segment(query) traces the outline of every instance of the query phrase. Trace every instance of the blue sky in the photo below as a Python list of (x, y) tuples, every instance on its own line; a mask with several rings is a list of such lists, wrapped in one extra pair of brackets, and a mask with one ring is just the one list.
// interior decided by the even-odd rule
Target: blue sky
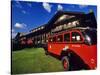
[(91, 9), (95, 14), (95, 17), (97, 17), (97, 8), (96, 6), (86, 5), (82, 5), (68, 4), (52, 3), (35, 2), (21, 1), (15, 1), (13, 0), (11, 4), (12, 12), (12, 37), (13, 37), (19, 32), (27, 32), (32, 29), (47, 23), (53, 16), (58, 10), (69, 11), (73, 11), (80, 12), (89, 13)]

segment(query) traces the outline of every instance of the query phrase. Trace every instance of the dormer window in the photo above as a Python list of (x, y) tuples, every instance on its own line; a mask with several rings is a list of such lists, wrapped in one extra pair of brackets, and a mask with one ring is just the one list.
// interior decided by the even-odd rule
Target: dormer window
[(67, 15), (64, 15), (62, 16), (57, 20), (60, 21), (66, 19)]
[(55, 24), (61, 21), (63, 21), (67, 19), (69, 19), (74, 17), (76, 16), (70, 15), (63, 15), (59, 18), (58, 19), (55, 23)]

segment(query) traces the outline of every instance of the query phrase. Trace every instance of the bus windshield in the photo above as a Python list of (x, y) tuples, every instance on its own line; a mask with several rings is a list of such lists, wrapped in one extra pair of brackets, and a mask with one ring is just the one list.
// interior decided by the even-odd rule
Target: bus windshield
[(85, 30), (84, 34), (85, 32), (85, 43), (91, 45), (97, 44), (97, 31), (95, 30)]

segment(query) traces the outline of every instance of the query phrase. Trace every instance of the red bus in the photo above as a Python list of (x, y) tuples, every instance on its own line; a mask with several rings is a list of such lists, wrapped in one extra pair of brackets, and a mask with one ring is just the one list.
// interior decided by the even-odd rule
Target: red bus
[(49, 40), (47, 46), (46, 54), (49, 53), (47, 54), (52, 54), (56, 56), (59, 56), (62, 62), (62, 64), (64, 68), (64, 70), (73, 70), (88, 69), (96, 69), (97, 65), (97, 33), (96, 29), (90, 28), (72, 28), (74, 29), (70, 29), (66, 31), (59, 32), (49, 36), (48, 39)]

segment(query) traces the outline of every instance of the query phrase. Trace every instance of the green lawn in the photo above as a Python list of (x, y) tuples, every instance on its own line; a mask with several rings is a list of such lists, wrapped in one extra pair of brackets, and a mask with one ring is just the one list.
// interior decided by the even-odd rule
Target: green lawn
[(60, 61), (53, 57), (49, 55), (46, 56), (44, 52), (43, 48), (28, 48), (18, 51), (13, 51), (12, 54), (12, 74), (16, 74), (29, 73), (33, 73), (48, 72), (52, 72), (63, 71), (63, 67), (62, 66), (61, 61)]

